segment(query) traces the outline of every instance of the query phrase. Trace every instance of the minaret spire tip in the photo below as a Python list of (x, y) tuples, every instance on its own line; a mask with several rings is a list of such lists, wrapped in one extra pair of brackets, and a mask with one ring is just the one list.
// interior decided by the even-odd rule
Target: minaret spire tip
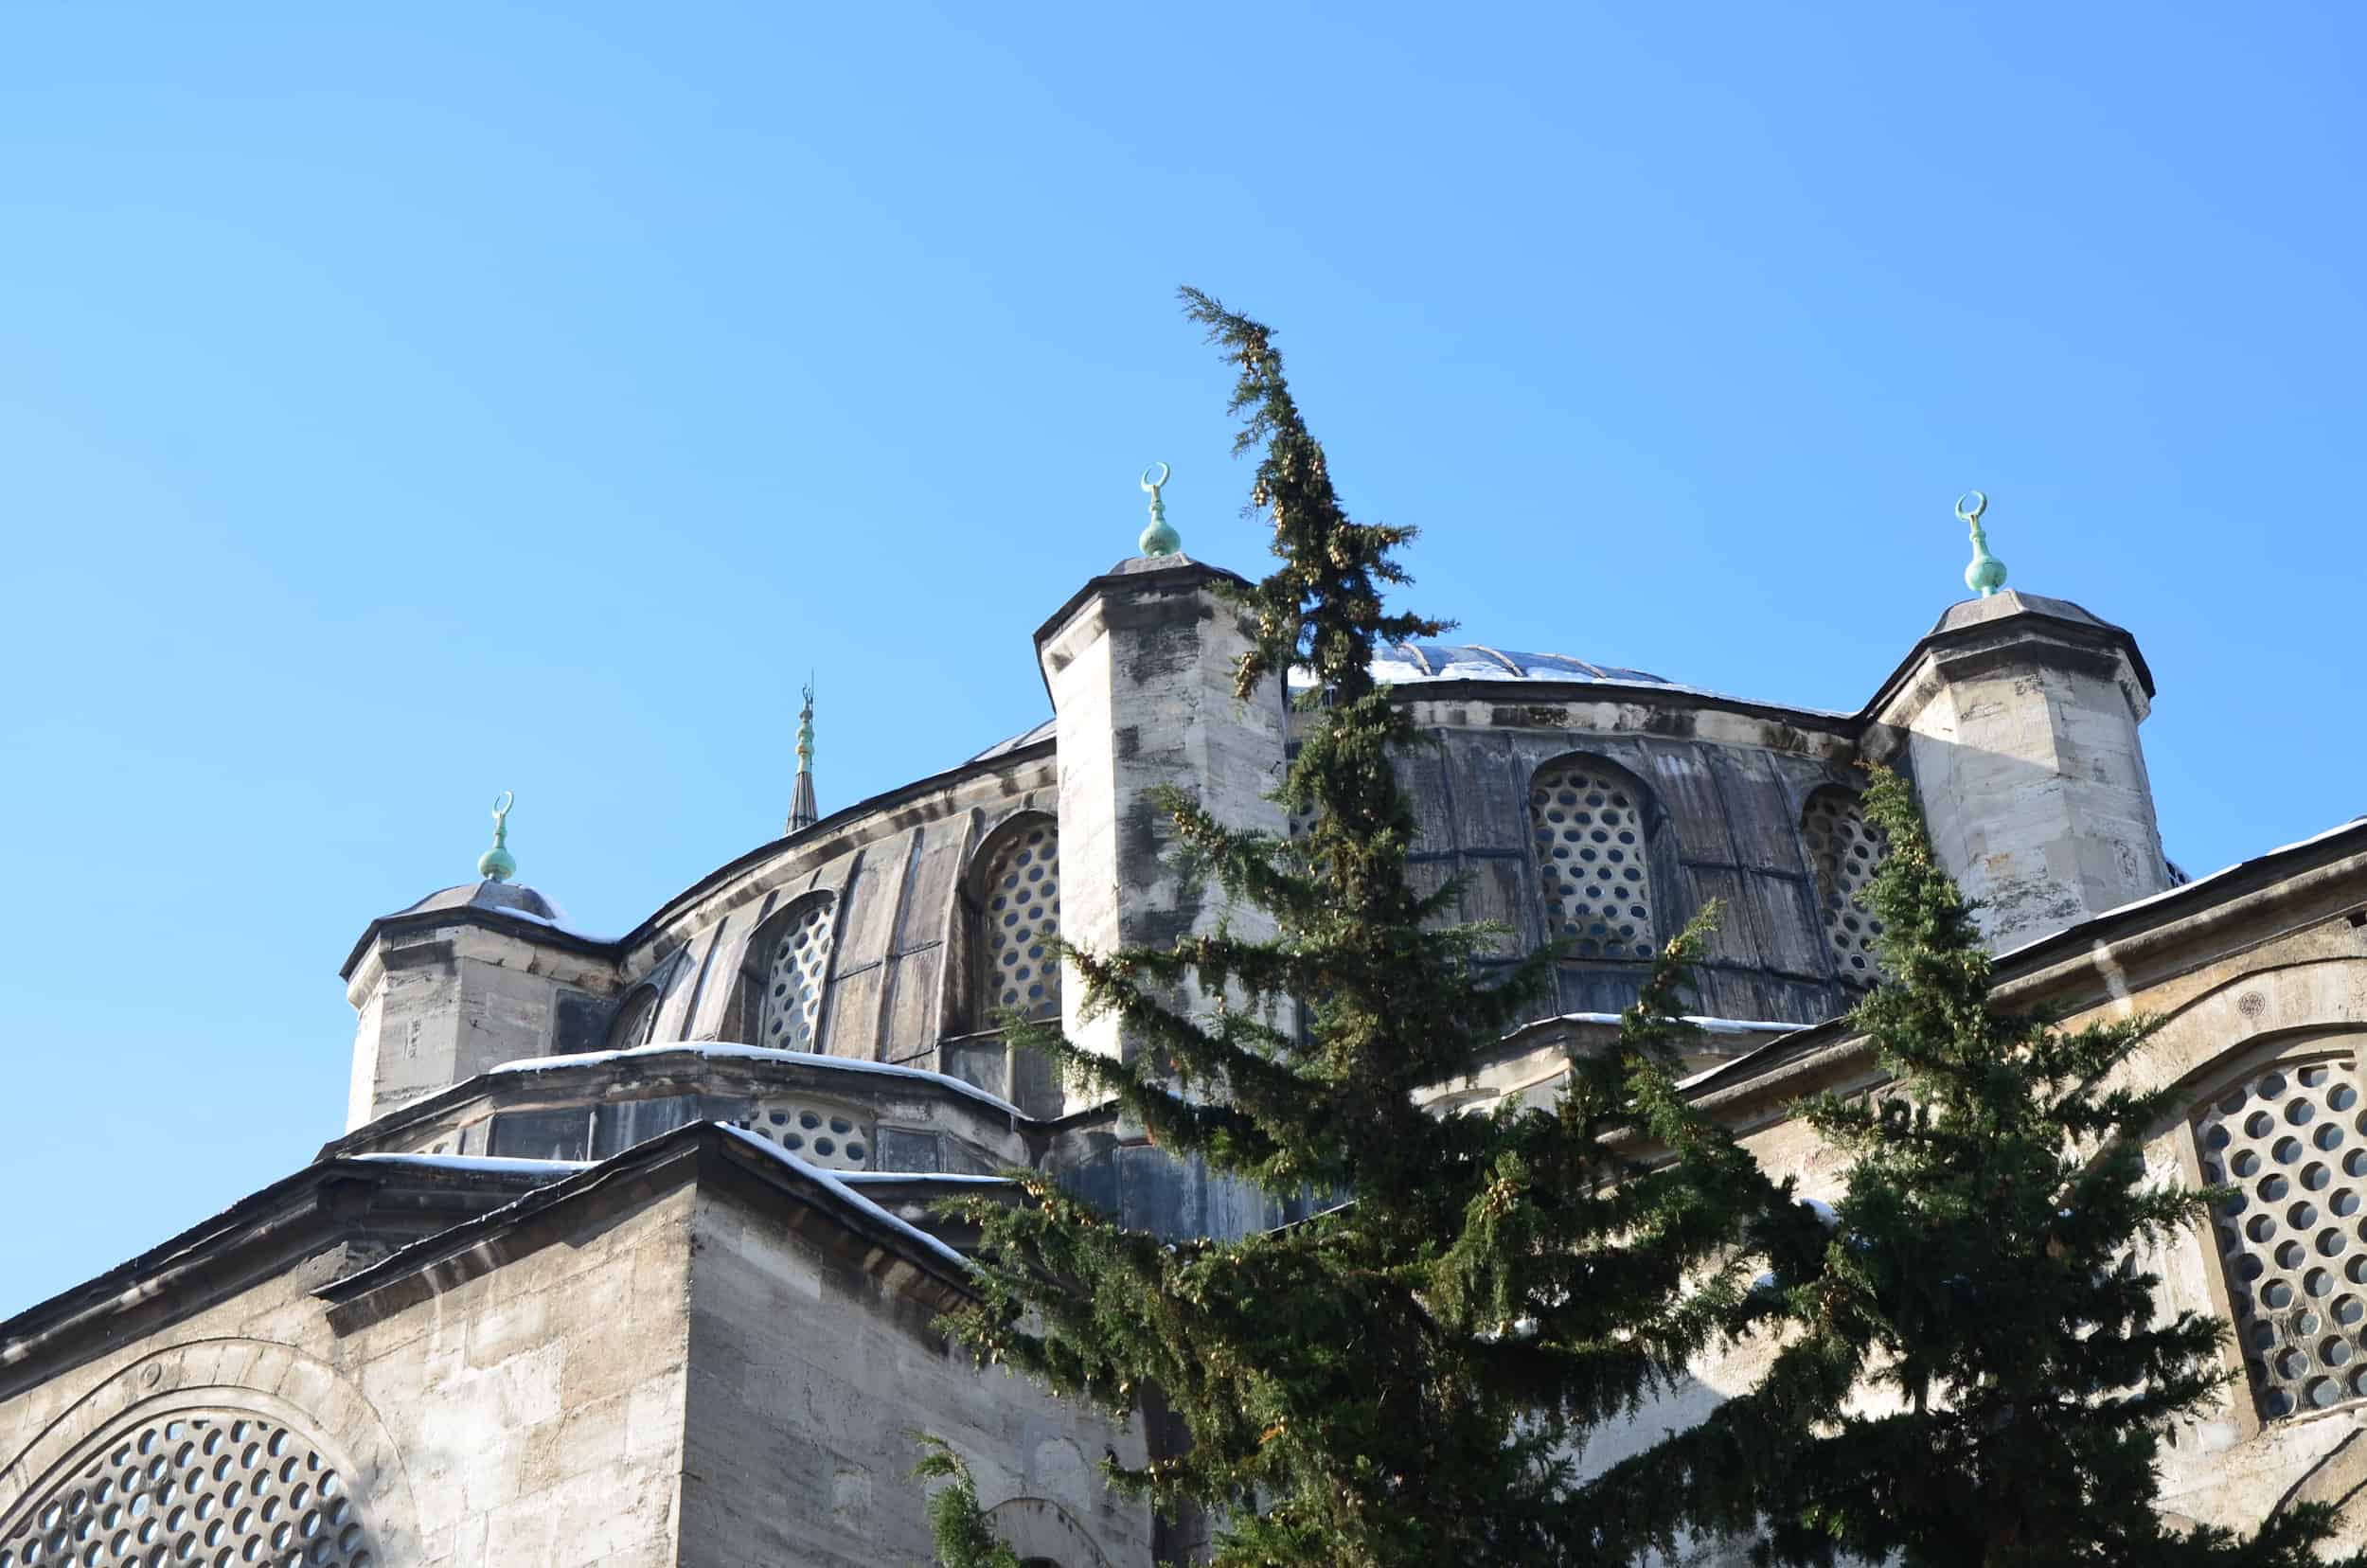
[(1990, 553), (1982, 522), (1989, 502), (1984, 492), (1976, 490), (1967, 491), (1957, 499), (1955, 509), (1956, 517), (1969, 526), (1973, 557), (1963, 574), (1967, 586), (1983, 597), (1992, 597), (2005, 582), (2007, 574), (2006, 563)]
[(819, 819), (812, 781), (812, 763), (814, 749), (813, 707), (815, 681), (811, 671), (801, 691), (802, 701), (795, 744), (797, 761), (792, 801), (785, 827), (785, 833), (792, 834), (811, 826)]

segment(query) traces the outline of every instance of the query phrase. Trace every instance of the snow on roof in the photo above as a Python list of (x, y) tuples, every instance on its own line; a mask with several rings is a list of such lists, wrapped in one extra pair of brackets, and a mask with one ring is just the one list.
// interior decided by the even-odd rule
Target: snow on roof
[(902, 1172), (887, 1170), (840, 1170), (832, 1173), (841, 1181), (856, 1185), (891, 1183), (940, 1185), (952, 1186), (995, 1186), (1015, 1185), (1010, 1178), (999, 1176), (939, 1172)]
[(967, 1276), (970, 1267), (969, 1259), (958, 1250), (904, 1221), (853, 1189), (842, 1172), (829, 1171), (802, 1160), (758, 1135), (720, 1122), (719, 1131), (750, 1148), (810, 1177), (849, 1205), (949, 1262), (959, 1273)]
[(542, 925), (590, 941), (612, 945), (621, 938), (587, 932), (571, 924), (562, 916), (545, 917), (517, 906), (479, 906), (484, 912)]
[(970, 764), (993, 759), (1040, 741), (1053, 738), (1056, 732), (1057, 720), (1047, 719), (1026, 731), (995, 743), (970, 758)]
[[(2271, 848), (2211, 873), (2112, 907), (2082, 918), (2068, 930), (2113, 918), (2174, 897), (2183, 897), (2211, 882), (2226, 877), (2258, 862), (2324, 841), (2353, 829), (2367, 820), (2367, 816), (2356, 817), (2304, 839)], [(2062, 935), (2061, 930), (2044, 935), (1992, 955), (1999, 962)]]
[(686, 1051), (713, 1059), (775, 1062), (853, 1073), (881, 1075), (926, 1082), (952, 1091), (1011, 1116), (1024, 1116), (1024, 1113), (1008, 1101), (958, 1078), (932, 1070), (804, 1052), (796, 1052), (727, 1042), (699, 1041), (656, 1042), (628, 1049), (525, 1059), (501, 1063), (488, 1070), (491, 1074), (543, 1072), (600, 1064), (622, 1060)]

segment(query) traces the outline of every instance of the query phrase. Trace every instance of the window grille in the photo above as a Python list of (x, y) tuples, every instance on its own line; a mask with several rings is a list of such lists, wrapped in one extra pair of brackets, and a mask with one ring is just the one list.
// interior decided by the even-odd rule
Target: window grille
[(383, 1560), (358, 1502), (348, 1494), (347, 1478), (317, 1447), (275, 1420), (235, 1412), (205, 1412), (152, 1418), (103, 1441), (26, 1517), (0, 1545), (0, 1568), (49, 1568), (50, 1564), (113, 1568), (167, 1563), (269, 1564), (276, 1568), (375, 1568)]
[(2227, 1090), (2198, 1115), (2196, 1127), (2203, 1180), (2234, 1190), (2215, 1215), (2214, 1228), (2249, 1381), (2263, 1418), (2271, 1419), (2367, 1398), (2367, 1219), (2360, 1211), (2367, 1184), (2367, 1112), (2361, 1109), (2355, 1059), (2279, 1063)]
[(1646, 856), (1642, 791), (1611, 769), (1584, 757), (1558, 760), (1539, 772), (1532, 783), (1531, 815), (1551, 935), (1564, 941), (1566, 955), (1584, 958), (1647, 958), (1656, 951), (1649, 876)]
[(759, 1043), (772, 1048), (804, 1051), (813, 1049), (831, 945), (835, 900), (828, 894), (810, 898), (794, 908), (773, 940), (773, 950), (766, 974)]
[(989, 1010), (1006, 1007), (1036, 1018), (1058, 1015), (1060, 1005), (1060, 967), (1045, 940), (1058, 933), (1059, 916), (1057, 829), (1043, 821), (1012, 833), (993, 853), (983, 885), (983, 943), (986, 975), (985, 997)]
[(815, 1103), (782, 1101), (766, 1103), (734, 1123), (813, 1165), (828, 1169), (870, 1169), (872, 1138), (869, 1125), (842, 1109)]
[(1803, 831), (1816, 871), (1824, 931), (1843, 982), (1870, 987), (1876, 979), (1878, 963), (1873, 943), (1883, 928), (1866, 910), (1862, 897), (1887, 846), (1882, 835), (1863, 819), (1860, 799), (1845, 790), (1826, 786), (1811, 793), (1804, 813)]

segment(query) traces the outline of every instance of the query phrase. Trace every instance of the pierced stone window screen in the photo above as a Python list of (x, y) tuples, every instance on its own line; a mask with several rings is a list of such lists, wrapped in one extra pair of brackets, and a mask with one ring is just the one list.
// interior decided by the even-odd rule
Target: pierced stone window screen
[(1565, 942), (1565, 956), (1582, 958), (1648, 958), (1656, 951), (1649, 872), (1645, 851), (1644, 798), (1640, 788), (1614, 770), (1582, 757), (1550, 763), (1532, 779), (1530, 813), (1551, 936)]
[(1878, 977), (1873, 940), (1883, 929), (1867, 912), (1860, 898), (1873, 878), (1887, 843), (1864, 819), (1859, 798), (1845, 790), (1826, 786), (1811, 793), (1804, 812), (1803, 833), (1816, 869), (1824, 930), (1843, 982), (1870, 987)]
[(2214, 1216), (2214, 1227), (2245, 1368), (2262, 1418), (2269, 1420), (2367, 1398), (2367, 1215), (2360, 1212), (2367, 1185), (2367, 1110), (2362, 1110), (2355, 1058), (2280, 1062), (2226, 1090), (2195, 1118), (2200, 1171), (2206, 1184), (2230, 1185), (2235, 1193)]
[(805, 1051), (814, 1048), (832, 941), (836, 900), (828, 894), (810, 898), (794, 907), (774, 941), (764, 981), (765, 989), (758, 1042), (772, 1048)]
[(108, 1440), (38, 1505), (0, 1546), (0, 1568), (148, 1568), (154, 1564), (265, 1564), (282, 1568), (377, 1568), (383, 1559), (344, 1474), (311, 1443), (274, 1420), (232, 1412), (174, 1415), (130, 1429)]
[(758, 1135), (809, 1163), (828, 1169), (870, 1169), (872, 1150), (871, 1128), (844, 1110), (813, 1103), (780, 1102), (764, 1104), (733, 1124)]
[(1057, 1016), (1060, 1007), (1060, 966), (1044, 938), (1058, 933), (1059, 917), (1057, 829), (1049, 821), (1039, 821), (1017, 829), (993, 849), (981, 887), (985, 1014), (1008, 1007), (1035, 1018)]

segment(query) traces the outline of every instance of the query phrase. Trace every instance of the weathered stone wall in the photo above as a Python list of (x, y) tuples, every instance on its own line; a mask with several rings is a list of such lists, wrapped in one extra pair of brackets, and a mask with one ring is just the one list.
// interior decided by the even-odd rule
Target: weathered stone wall
[(0, 1403), (0, 1531), (25, 1496), (37, 1505), (63, 1466), (133, 1417), (195, 1409), (246, 1411), (287, 1423), (334, 1456), (383, 1568), (452, 1564), (672, 1564), (685, 1399), (690, 1192), (685, 1188), (614, 1219), (568, 1245), (550, 1246), (379, 1317), (365, 1313), (340, 1330), (312, 1291), (354, 1264), (344, 1247), (305, 1259), (185, 1319), (71, 1367)]
[(732, 1040), (759, 1044), (743, 977), (762, 974), (772, 917), (810, 892), (828, 891), (837, 901), (832, 949), (815, 1050), (859, 1060), (933, 1065), (940, 1038), (973, 1027), (962, 877), (978, 846), (1013, 817), (1058, 811), (1050, 758), (1038, 755), (981, 769), (889, 810), (797, 841), (679, 901), (624, 960), (633, 984), (653, 981), (659, 993), (651, 1040)]
[(2170, 885), (2139, 734), (2150, 704), (2150, 691), (2127, 634), (2061, 601), (2010, 593), (1956, 606), (1878, 701), (1868, 753), (1887, 760), (1904, 752), (1938, 859), (1967, 894), (1983, 904), (1976, 917), (1994, 949), (2004, 952)]
[[(2065, 1026), (2140, 1014), (2162, 1020), (2158, 1032), (2119, 1075), (2136, 1087), (2176, 1086), (2180, 1104), (2147, 1141), (2147, 1166), (2157, 1180), (2191, 1186), (2233, 1175), (2207, 1171), (2196, 1120), (2235, 1085), (2283, 1064), (2297, 1083), (2300, 1064), (2325, 1064), (2358, 1089), (2367, 1060), (2367, 935), (2355, 907), (2361, 883), (2354, 862), (2346, 897), (2336, 882), (2319, 882), (2316, 909), (2298, 900), (2265, 908), (2235, 899), (2212, 931), (2217, 955), (2119, 953), (2103, 941), (2080, 953), (2081, 987), (2061, 968), (2008, 977), (2001, 995), (2008, 1006), (2045, 1000), (2066, 1008)], [(2225, 1355), (2234, 1381), (2207, 1411), (2173, 1433), (2161, 1456), (2163, 1506), (2178, 1518), (2250, 1530), (2290, 1495), (2341, 1506), (2343, 1548), (2367, 1547), (2367, 1398), (2348, 1392), (2329, 1408), (2269, 1415), (2237, 1337)], [(2292, 1157), (2289, 1192), (2270, 1211), (2282, 1225), (2286, 1200), (2308, 1200), (2322, 1212), (2295, 1230), (2309, 1255), (2302, 1268), (2326, 1267), (2323, 1294), (2302, 1286), (2285, 1309), (2243, 1313), (2238, 1281), (2207, 1226), (2179, 1237), (2144, 1262), (2162, 1276), (2162, 1310), (2198, 1310), (2252, 1328), (2273, 1318), (2285, 1344), (2310, 1351), (2309, 1378), (2328, 1369), (2320, 1343), (2347, 1330), (2355, 1345), (2367, 1292), (2354, 1264), (2367, 1247), (2365, 1163), (2343, 1166), (2347, 1154), (2367, 1146), (2367, 1098), (2349, 1100), (2335, 1134), (2325, 1132), (2323, 1112), (2290, 1124), (2277, 1102), (2278, 1131), (2323, 1135), (2329, 1183), (2311, 1188), (2302, 1175), (2311, 1151)], [(1593, 1473), (1649, 1447), (1663, 1431), (1698, 1421), (1723, 1398), (1754, 1384), (1775, 1347), (1752, 1342), (1702, 1361), (1686, 1383), (1587, 1445), (1583, 1468)], [(1771, 1173), (1794, 1179), (1803, 1197), (1839, 1198), (1845, 1162), (1771, 1100), (1757, 1105), (1739, 1085), (1723, 1094), (1726, 1114), (1749, 1127), (1743, 1141)], [(1791, 1078), (1786, 1096), (1826, 1087), (1851, 1093), (1879, 1081), (1870, 1060), (1843, 1042), (1767, 1072)], [(1711, 1543), (1683, 1559), (1696, 1568), (1728, 1568), (1744, 1560), (1732, 1545)], [(2359, 1353), (2337, 1350), (2336, 1375), (2355, 1375)]]
[[(794, 1232), (780, 1217), (708, 1192), (693, 1213), (685, 1469), (682, 1504), (682, 1561), (706, 1568), (857, 1568), (933, 1561), (919, 1486), (909, 1475), (918, 1454), (910, 1433), (925, 1430), (948, 1440), (972, 1465), (982, 1501), (1042, 1522), (1050, 1514), (1112, 1565), (1149, 1562), (1148, 1510), (1108, 1492), (1093, 1469), (1107, 1446), (1138, 1462), (1139, 1438), (1109, 1428), (1088, 1410), (998, 1371), (981, 1373), (934, 1331), (935, 1309)], [(1089, 1568), (1092, 1559), (1063, 1551), (1062, 1568)]]
[[(1082, 947), (1103, 952), (1130, 946), (1166, 947), (1187, 934), (1212, 932), (1222, 918), (1252, 938), (1270, 929), (1261, 911), (1226, 909), (1214, 882), (1189, 877), (1174, 860), (1174, 829), (1160, 793), (1179, 789), (1230, 827), (1281, 833), (1284, 814), (1266, 795), (1279, 783), (1285, 762), (1285, 705), (1279, 679), (1248, 703), (1234, 698), (1234, 666), (1251, 640), (1240, 611), (1218, 596), (1228, 576), (1181, 558), (1131, 561), (1089, 584), (1037, 634), (1039, 656), (1055, 705), (1060, 776), (1061, 935)], [(1063, 991), (1063, 1025), (1071, 1039), (1112, 1057), (1129, 1051), (1115, 1017), (1082, 1018), (1078, 986)], [(1178, 1002), (1196, 1005), (1188, 989)]]
[(349, 980), (348, 994), (359, 1015), (347, 1124), (351, 1129), (507, 1060), (597, 1047), (599, 1020), (617, 982), (609, 961), (548, 946), (479, 924), (456, 923), (387, 932), (370, 945)]
[[(1818, 911), (1823, 896), (1801, 829), (1807, 796), (1822, 785), (1862, 786), (1847, 738), (1745, 714), (1667, 714), (1639, 704), (1600, 701), (1487, 703), (1420, 700), (1415, 709), (1433, 744), (1407, 754), (1398, 764), (1417, 815), (1416, 864), (1433, 886), (1462, 876), (1461, 918), (1508, 926), (1505, 957), (1532, 951), (1555, 935), (1543, 891), (1530, 811), (1532, 780), (1557, 759), (1581, 756), (1610, 763), (1642, 784), (1656, 935), (1664, 941), (1713, 899), (1724, 911), (1700, 973), (1700, 1008), (1713, 1016), (1811, 1023), (1847, 1007)], [(1539, 1012), (1617, 1012), (1634, 1000), (1645, 963), (1573, 957), (1560, 965), (1556, 994), (1539, 1002)]]

